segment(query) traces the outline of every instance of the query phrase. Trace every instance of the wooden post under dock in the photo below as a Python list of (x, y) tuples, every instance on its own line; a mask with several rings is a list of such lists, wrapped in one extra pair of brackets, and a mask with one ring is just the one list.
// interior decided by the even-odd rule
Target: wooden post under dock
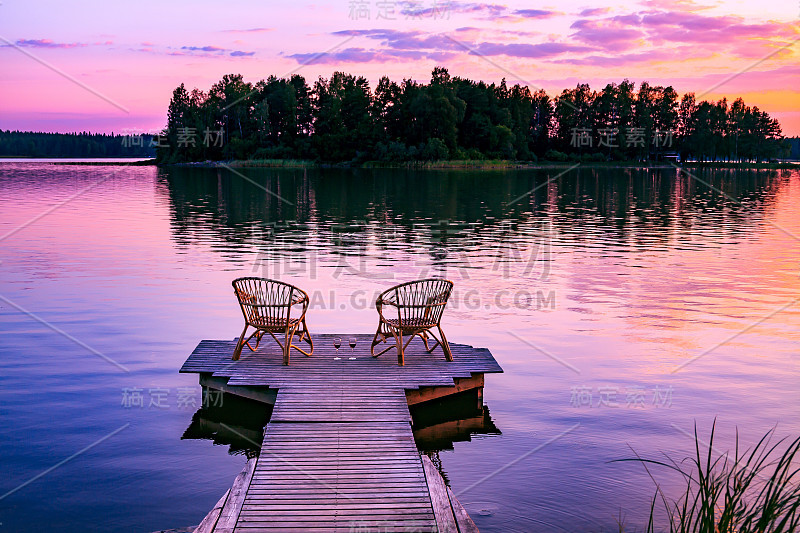
[[(264, 342), (257, 352), (244, 351), (239, 361), (230, 360), (236, 341), (202, 341), (182, 367), (181, 372), (199, 373), (202, 385), (275, 405), (266, 429), (258, 458), (250, 459), (234, 483), (197, 528), (196, 532), (239, 533), (290, 531), (406, 532), (415, 531), (462, 533), (478, 530), (428, 457), (418, 453), (411, 428), (410, 405), (469, 390), (482, 390), (485, 373), (503, 372), (488, 350), (450, 343), (455, 361), (447, 362), (439, 349), (428, 355), (417, 338), (407, 348), (405, 366), (399, 367), (390, 352), (375, 360), (369, 353), (371, 335), (314, 335), (315, 353), (310, 357), (293, 354), (291, 366), (284, 366), (278, 346)], [(358, 343), (353, 353), (346, 344), (336, 353), (332, 338), (348, 338), (355, 336)]]

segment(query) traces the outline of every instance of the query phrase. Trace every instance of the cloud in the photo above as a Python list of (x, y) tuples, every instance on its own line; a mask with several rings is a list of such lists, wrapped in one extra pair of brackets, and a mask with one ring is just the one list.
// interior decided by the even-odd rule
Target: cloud
[(532, 37), (544, 35), (542, 32), (532, 31), (510, 30), (500, 25), (496, 25), (498, 26), (485, 28), (473, 27), (464, 27), (454, 30), (459, 41), (468, 40), (476, 41), (480, 38), (487, 39), (491, 38), (502, 41), (512, 38), (518, 38), (528, 40)]
[[(15, 45), (19, 47), (34, 48), (68, 49), (82, 47), (88, 46), (84, 43), (58, 43), (48, 39), (22, 39), (16, 41)], [(7, 47), (12, 45), (3, 45)]]
[(375, 29), (373, 30), (346, 30), (333, 32), (334, 35), (341, 36), (360, 36), (379, 41), (381, 45), (395, 49), (404, 50), (461, 50), (462, 48), (457, 43), (443, 35), (432, 34), (428, 34), (418, 31), (402, 31), (387, 29)]
[(489, 18), (502, 16), (508, 10), (507, 6), (500, 4), (452, 2), (442, 2), (431, 7), (421, 7), (414, 5), (410, 2), (406, 2), (406, 7), (401, 9), (400, 13), (408, 18), (448, 18), (452, 13), (473, 14), (486, 14)]
[(704, 5), (696, 3), (694, 0), (642, 0), (642, 4), (651, 8), (658, 9), (680, 10), (694, 12), (711, 9), (715, 6), (711, 5)]
[(354, 47), (330, 53), (302, 53), (287, 55), (288, 58), (295, 59), (298, 63), (307, 64), (369, 63), (383, 63), (400, 60), (413, 60), (430, 59), (438, 61), (445, 61), (451, 59), (454, 54), (449, 52), (405, 50), (369, 49)]
[(560, 14), (560, 13), (548, 10), (534, 9), (521, 9), (519, 10), (515, 10), (513, 14), (523, 18), (532, 19), (538, 19), (549, 18)]
[(697, 50), (692, 47), (687, 47), (688, 49), (680, 51), (671, 49), (657, 49), (626, 54), (616, 54), (612, 56), (605, 56), (596, 54), (584, 56), (577, 58), (565, 58), (553, 61), (559, 63), (584, 66), (591, 66), (605, 68), (619, 67), (650, 62), (674, 60), (677, 56), (683, 59), (689, 58), (692, 50)]
[(504, 55), (509, 57), (532, 58), (540, 59), (552, 57), (571, 52), (583, 52), (592, 51), (594, 48), (566, 43), (541, 43), (537, 44), (515, 43), (495, 43), (485, 42), (476, 45), (472, 54), (486, 56)]
[(274, 31), (274, 28), (261, 27), (261, 28), (240, 29), (220, 30), (224, 33), (244, 34), (253, 33), (264, 33)]
[(585, 9), (579, 13), (579, 17), (590, 17), (599, 16), (610, 12), (610, 8), (589, 8)]
[(220, 47), (214, 46), (205, 46), (201, 47), (193, 46), (184, 46), (180, 48), (183, 50), (192, 51), (210, 52), (213, 53), (219, 53), (227, 51), (226, 49)]
[[(763, 93), (769, 91), (793, 91), (797, 96), (797, 80), (800, 76), (800, 65), (793, 64), (766, 70), (756, 70), (746, 71), (732, 79), (730, 72), (713, 73), (691, 79), (677, 79), (676, 83), (688, 86), (692, 86), (697, 93), (702, 93), (704, 88), (717, 85), (721, 82), (728, 80), (726, 83), (714, 89), (713, 94)], [(769, 79), (769, 86), (765, 92), (764, 79)], [(703, 85), (698, 85), (698, 80), (702, 80)]]
[[(250, 57), (256, 54), (254, 52), (248, 51), (234, 50), (212, 45), (208, 45), (204, 46), (183, 46), (178, 50), (167, 53), (170, 55), (192, 55), (204, 57), (218, 57), (226, 54), (232, 57)], [(141, 51), (152, 51), (152, 49), (141, 49)]]
[(332, 32), (338, 36), (356, 36), (378, 41), (380, 48), (351, 48), (338, 52), (321, 55), (316, 53), (299, 53), (286, 56), (296, 60), (300, 63), (313, 62), (327, 63), (346, 62), (383, 62), (395, 59), (432, 59), (443, 62), (467, 51), (470, 55), (493, 56), (503, 55), (511, 57), (540, 59), (553, 57), (572, 52), (590, 52), (598, 49), (581, 44), (554, 42), (535, 43), (499, 42), (504, 37), (529, 35), (529, 32), (498, 32), (502, 35), (498, 42), (490, 41), (477, 42), (474, 40), (482, 30), (471, 26), (457, 29), (459, 36), (458, 42), (445, 34), (435, 34), (418, 31), (403, 31), (388, 29), (357, 29)]
[[(390, 56), (399, 51), (414, 51), (418, 57), (435, 58), (449, 57), (456, 52), (462, 53), (467, 49), (471, 49), (473, 55), (493, 56), (500, 55), (525, 58), (542, 58), (551, 57), (570, 52), (583, 52), (596, 50), (580, 44), (549, 42), (534, 44), (520, 43), (487, 42), (475, 43), (455, 41), (444, 34), (428, 34), (418, 31), (401, 31), (386, 29), (376, 29), (374, 30), (346, 30), (334, 32), (335, 35), (364, 37), (378, 41), (386, 48), (379, 50), (369, 50), (370, 54), (379, 59), (386, 56), (378, 53), (382, 52)], [(315, 54), (297, 54), (290, 56), (302, 62), (307, 60)], [(354, 56), (361, 58), (373, 57), (364, 54), (366, 49), (350, 49), (362, 51)], [(332, 62), (339, 54), (327, 54), (325, 62)], [(474, 28), (463, 28), (468, 31)], [(514, 32), (503, 32), (507, 35)], [(351, 62), (350, 56), (345, 56)]]
[[(736, 15), (713, 15), (708, 12), (693, 12), (695, 4), (689, 0), (677, 0), (673, 9), (653, 8), (655, 0), (642, 10), (614, 15), (606, 8), (589, 8), (581, 11), (582, 16), (572, 23), (569, 35), (562, 39), (550, 35), (545, 41), (539, 33), (480, 28), (475, 26), (458, 27), (452, 34), (458, 41), (444, 33), (431, 33), (418, 30), (378, 29), (352, 29), (333, 32), (335, 36), (361, 37), (373, 43), (329, 54), (299, 53), (286, 56), (301, 62), (315, 61), (325, 63), (348, 62), (382, 62), (401, 59), (435, 59), (439, 61), (464, 55), (495, 56), (543, 60), (556, 64), (586, 65), (601, 68), (664, 62), (680, 62), (689, 59), (709, 59), (714, 55), (736, 59), (763, 57), (800, 35), (800, 30), (788, 23), (776, 21), (748, 21)], [(500, 13), (499, 19), (518, 21), (520, 17), (536, 20), (564, 14), (547, 9), (527, 9), (511, 10), (500, 4), (453, 3), (453, 8), (462, 12)], [(796, 52), (784, 50), (774, 55), (774, 59), (784, 59)], [(697, 45), (714, 42), (714, 49)]]
[[(797, 28), (793, 24), (773, 21), (749, 24), (741, 17), (733, 15), (705, 15), (693, 12), (673, 10), (651, 10), (603, 19), (593, 22), (600, 25), (605, 24), (618, 29), (627, 26), (644, 32), (649, 42), (655, 45), (666, 43), (714, 43), (718, 45), (741, 44), (742, 40), (785, 38), (799, 34)], [(589, 28), (588, 21), (579, 21)]]
[[(636, 62), (651, 55), (653, 50), (664, 50), (665, 59), (681, 60), (690, 57), (697, 57), (697, 51), (687, 46), (685, 55), (678, 54), (674, 48), (690, 45), (696, 48), (698, 44), (713, 44), (714, 53), (727, 55), (736, 58), (761, 58), (785, 45), (800, 34), (797, 28), (788, 23), (772, 21), (750, 23), (741, 17), (734, 15), (710, 15), (686, 10), (693, 9), (697, 6), (691, 1), (672, 3), (673, 9), (653, 9), (613, 16), (578, 20), (569, 27), (574, 31), (570, 36), (574, 40), (597, 48), (597, 52), (630, 52), (637, 49), (637, 53), (620, 57), (620, 63)], [(613, 58), (608, 58), (601, 53), (569, 63), (602, 66), (613, 66)], [(791, 54), (788, 49), (774, 56), (780, 58)], [(712, 53), (706, 50), (701, 57), (709, 57)], [(595, 9), (581, 12), (595, 14)]]
[(620, 51), (630, 49), (636, 46), (646, 36), (643, 31), (629, 27), (612, 19), (600, 20), (582, 20), (575, 21), (570, 28), (576, 30), (571, 37), (584, 43), (601, 47), (611, 51)]

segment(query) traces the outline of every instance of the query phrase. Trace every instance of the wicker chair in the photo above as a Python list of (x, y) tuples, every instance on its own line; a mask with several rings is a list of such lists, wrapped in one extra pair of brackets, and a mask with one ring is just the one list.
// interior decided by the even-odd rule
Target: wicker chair
[[(381, 294), (376, 301), (376, 306), (379, 316), (379, 324), (372, 342), (371, 351), (373, 357), (377, 357), (394, 347), (397, 349), (398, 361), (399, 366), (404, 366), (404, 351), (415, 335), (421, 337), (429, 354), (440, 344), (447, 361), (452, 361), (453, 357), (440, 323), (443, 312), (452, 291), (453, 282), (442, 279), (425, 279), (401, 284), (391, 288)], [(396, 345), (388, 347), (376, 354), (375, 346), (386, 341), (390, 336), (394, 338)], [(389, 316), (385, 312), (387, 306), (397, 312)], [(428, 344), (429, 336), (436, 341), (432, 348)], [(436, 327), (441, 339), (437, 338), (432, 331)], [(403, 343), (403, 336), (408, 336), (407, 342)]]
[[(233, 354), (233, 360), (238, 360), (245, 344), (252, 352), (256, 350), (264, 334), (269, 333), (283, 350), (283, 364), (289, 365), (291, 347), (308, 356), (313, 355), (313, 343), (305, 321), (306, 314), (310, 301), (307, 293), (292, 285), (275, 280), (252, 277), (242, 277), (231, 282), (245, 319), (245, 326)], [(299, 337), (298, 342), (305, 341), (309, 344), (309, 351), (305, 351), (293, 343), (295, 334)], [(298, 317), (292, 318), (293, 307), (303, 305)], [(245, 337), (249, 327), (256, 329), (249, 337)], [(254, 336), (256, 340), (255, 348), (249, 344)], [(277, 337), (275, 333), (282, 334), (284, 343)]]

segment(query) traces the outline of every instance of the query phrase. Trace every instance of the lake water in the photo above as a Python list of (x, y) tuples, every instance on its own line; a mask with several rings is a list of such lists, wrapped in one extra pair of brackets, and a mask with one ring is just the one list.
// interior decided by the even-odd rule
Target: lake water
[[(395, 283), (426, 276), (447, 276), (457, 286), (442, 323), (451, 341), (489, 348), (506, 372), (486, 378), (487, 428), (468, 440), (420, 445), (438, 452), (443, 472), (482, 531), (616, 531), (621, 516), (628, 529), (643, 528), (655, 486), (641, 465), (608, 461), (635, 456), (681, 458), (692, 453), (694, 425), (704, 439), (717, 419), (717, 451), (729, 450), (737, 427), (746, 446), (775, 426), (778, 438), (800, 434), (800, 306), (797, 301), (800, 284), (800, 171), (699, 171), (692, 177), (670, 169), (564, 169), (504, 171), (366, 171), (245, 169), (242, 177), (224, 169), (157, 169), (153, 167), (55, 165), (14, 161), (0, 163), (0, 323), (0, 531), (148, 531), (197, 524), (229, 486), (244, 463), (243, 447), (212, 436), (215, 414), (199, 413), (198, 377), (177, 372), (200, 339), (231, 339), (241, 331), (241, 316), (229, 283), (242, 274), (277, 277), (302, 287), (313, 296), (308, 321), (312, 333), (373, 333), (376, 323), (374, 294)], [(654, 469), (668, 494), (680, 495), (672, 476)], [(264, 420), (255, 412), (255, 435)]]

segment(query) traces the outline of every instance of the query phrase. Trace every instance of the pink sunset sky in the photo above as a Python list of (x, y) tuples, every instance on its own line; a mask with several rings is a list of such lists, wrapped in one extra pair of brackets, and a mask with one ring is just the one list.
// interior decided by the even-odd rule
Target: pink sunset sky
[(700, 99), (743, 98), (779, 119), (787, 136), (800, 135), (800, 29), (798, 0), (738, 1), (645, 0), (598, 5), (583, 1), (489, 3), (435, 0), (406, 1), (366, 0), (267, 2), (191, 0), (119, 2), (96, 1), (4, 0), (0, 5), (0, 129), (53, 131), (136, 132), (160, 130), (166, 124), (166, 109), (173, 89), (181, 83), (206, 90), (226, 73), (240, 73), (253, 82), (273, 74), (281, 77), (297, 72), (310, 82), (338, 70), (366, 76), (374, 86), (378, 78), (429, 80), (433, 66), (446, 66), (453, 75), (494, 82), (523, 83), (552, 95), (586, 81), (595, 89), (625, 79), (674, 86), (679, 93), (695, 92)]

